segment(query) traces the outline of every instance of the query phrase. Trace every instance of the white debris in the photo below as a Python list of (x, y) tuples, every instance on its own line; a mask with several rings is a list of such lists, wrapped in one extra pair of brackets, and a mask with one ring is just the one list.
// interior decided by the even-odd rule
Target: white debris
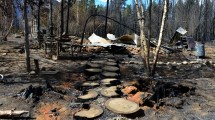
[(115, 35), (108, 33), (107, 36), (108, 39), (111, 40), (117, 40), (117, 37), (116, 39)]
[(136, 34), (134, 34), (134, 41), (137, 47), (141, 46), (140, 40), (138, 35)]
[(110, 44), (111, 42), (99, 36), (98, 36), (94, 33), (88, 38), (92, 45), (93, 44)]
[(0, 75), (0, 80), (3, 80), (4, 78), (4, 77), (1, 73)]

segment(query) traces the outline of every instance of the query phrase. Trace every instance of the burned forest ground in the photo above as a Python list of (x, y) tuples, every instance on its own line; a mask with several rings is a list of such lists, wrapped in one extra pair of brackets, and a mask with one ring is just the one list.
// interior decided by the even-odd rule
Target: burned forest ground
[[(92, 119), (101, 120), (125, 120), (129, 119), (148, 120), (177, 120), (181, 119), (194, 120), (209, 120), (215, 118), (215, 44), (211, 43), (206, 43), (205, 48), (206, 54), (206, 58), (202, 59), (196, 59), (194, 52), (190, 51), (185, 51), (180, 53), (168, 54), (160, 54), (157, 67), (157, 71), (153, 80), (146, 79), (141, 57), (137, 54), (128, 55), (126, 54), (112, 54), (105, 51), (101, 53), (96, 53), (89, 50), (84, 52), (82, 56), (78, 55), (73, 58), (61, 60), (56, 60), (57, 64), (52, 64), (40, 62), (39, 61), (41, 70), (46, 71), (58, 71), (58, 74), (36, 74), (33, 70), (35, 65), (31, 58), (31, 65), (32, 71), (29, 73), (26, 72), (25, 61), (25, 55), (23, 48), (24, 38), (17, 38), (11, 37), (6, 41), (1, 41), (0, 50), (0, 74), (4, 75), (4, 79), (0, 83), (0, 111), (9, 110), (22, 110), (29, 111), (29, 113), (14, 117), (14, 119), (26, 119), (49, 120), (61, 120), (84, 119), (86, 118), (75, 117), (76, 112), (82, 110), (86, 104), (92, 104), (100, 106), (103, 110), (103, 114)], [(90, 77), (86, 71), (88, 63), (104, 64), (111, 61), (115, 61), (119, 70), (116, 78), (120, 80), (120, 89), (126, 90), (126, 87), (131, 86), (135, 88), (132, 92), (127, 94), (123, 93), (116, 97), (126, 98), (139, 104), (141, 110), (133, 114), (126, 115), (118, 114), (107, 109), (104, 104), (109, 98), (101, 95), (100, 91), (106, 86), (102, 85), (99, 80), (100, 80), (106, 75), (99, 76), (97, 81), (91, 81), (89, 82), (97, 82), (101, 84), (98, 85), (94, 87), (87, 88), (79, 85), (89, 80)], [(84, 101), (78, 100), (77, 97), (84, 94), (84, 91), (91, 89), (95, 91), (99, 94), (95, 99)], [(47, 57), (42, 49), (36, 49), (32, 43), (31, 45), (31, 54), (35, 54), (43, 57)], [(146, 97), (139, 99), (138, 92), (143, 92), (151, 94), (150, 98)], [(10, 116), (0, 116), (0, 119), (11, 118)], [(134, 53), (139, 50), (128, 48)]]

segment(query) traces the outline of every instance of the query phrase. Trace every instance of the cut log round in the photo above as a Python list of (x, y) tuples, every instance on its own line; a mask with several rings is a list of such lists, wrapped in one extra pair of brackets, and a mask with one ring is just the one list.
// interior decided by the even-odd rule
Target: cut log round
[(114, 72), (118, 72), (119, 70), (119, 68), (114, 66), (104, 66), (102, 69), (105, 71)]
[(86, 110), (87, 109), (84, 109), (80, 111), (75, 114), (75, 117), (84, 118), (86, 118), (91, 119), (99, 116), (103, 113), (103, 109), (99, 106), (95, 105), (90, 105), (90, 109)]
[(95, 87), (99, 86), (99, 83), (93, 82), (86, 82), (81, 85), (84, 87)]
[(100, 68), (101, 66), (99, 64), (93, 63), (87, 63), (86, 67), (89, 68)]
[(112, 86), (112, 87), (105, 88), (101, 90), (101, 95), (105, 96), (106, 97), (116, 97), (120, 95), (115, 91), (117, 91), (117, 87), (116, 86)]
[(105, 65), (112, 66), (116, 66), (119, 65), (115, 62), (106, 62)]
[(110, 110), (116, 113), (121, 114), (131, 114), (136, 112), (140, 109), (139, 105), (134, 102), (132, 102), (123, 98), (114, 98), (107, 100), (105, 103), (105, 107)]
[(91, 76), (86, 80), (90, 81), (94, 81), (99, 80), (101, 79), (100, 76), (101, 75), (93, 75), (95, 76)]
[(102, 85), (116, 85), (120, 84), (120, 81), (118, 79), (114, 78), (105, 78), (107, 79), (102, 79), (101, 82)]
[(91, 63), (100, 64), (104, 64), (105, 62), (105, 60), (94, 60), (92, 61), (91, 62)]
[(119, 74), (114, 72), (103, 72), (102, 75), (106, 78), (112, 78), (119, 77)]
[(108, 59), (108, 62), (116, 62), (116, 60), (114, 59)]
[(99, 94), (95, 91), (91, 90), (92, 91), (87, 91), (87, 93), (78, 97), (78, 99), (83, 100), (88, 100), (95, 99), (98, 95)]
[(102, 72), (102, 70), (97, 68), (88, 68), (90, 69), (85, 69), (86, 76), (87, 75), (93, 75), (98, 74)]

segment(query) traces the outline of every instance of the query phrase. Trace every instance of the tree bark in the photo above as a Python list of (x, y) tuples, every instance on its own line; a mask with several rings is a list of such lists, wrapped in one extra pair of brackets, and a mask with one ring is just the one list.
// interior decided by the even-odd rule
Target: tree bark
[(29, 44), (29, 37), (28, 39), (29, 31), (28, 21), (27, 10), (27, 0), (24, 0), (24, 14), (25, 28), (25, 48), (26, 60), (26, 64), (27, 72), (30, 72), (30, 58), (29, 55), (30, 57)]
[(152, 76), (154, 76), (156, 70), (156, 66), (159, 52), (162, 41), (163, 31), (165, 23), (167, 10), (167, 0), (164, 0), (164, 9), (162, 19), (160, 31), (159, 36), (158, 43), (155, 54), (153, 62), (152, 71)]

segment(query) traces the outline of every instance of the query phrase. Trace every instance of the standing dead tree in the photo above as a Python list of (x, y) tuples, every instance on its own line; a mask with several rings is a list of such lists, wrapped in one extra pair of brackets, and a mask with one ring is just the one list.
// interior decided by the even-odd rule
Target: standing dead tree
[[(141, 43), (141, 55), (143, 56), (144, 62), (143, 60), (145, 67), (148, 78), (150, 76), (154, 76), (155, 72), (155, 70), (157, 62), (158, 56), (162, 41), (163, 31), (165, 23), (166, 16), (167, 10), (167, 0), (164, 0), (164, 8), (162, 20), (161, 25), (159, 36), (158, 43), (153, 61), (152, 68), (152, 72), (151, 70), (149, 58), (150, 54), (150, 50), (149, 52), (150, 46), (149, 47), (150, 41), (147, 40), (144, 33), (145, 28), (144, 27), (144, 8), (142, 2), (142, 0), (138, 1), (139, 0), (135, 0), (136, 7), (138, 20), (139, 20), (140, 31)], [(140, 12), (141, 9), (141, 14)], [(140, 3), (140, 5), (138, 4)]]
[(152, 71), (152, 75), (154, 75), (155, 74), (156, 66), (158, 58), (159, 51), (161, 46), (163, 33), (165, 23), (167, 10), (167, 0), (164, 0), (164, 7), (162, 19), (161, 26), (159, 34), (158, 45), (157, 45), (155, 54), (153, 62)]
[[(137, 13), (138, 21), (140, 27), (140, 31), (141, 45), (141, 54), (143, 57), (144, 63), (147, 74), (147, 76), (150, 76), (150, 71), (149, 56), (149, 46), (145, 36), (144, 29), (144, 8), (142, 2), (142, 0), (140, 0), (140, 7), (139, 5), (139, 1), (137, 0), (135, 0), (136, 9)], [(141, 14), (140, 12), (141, 9)]]

